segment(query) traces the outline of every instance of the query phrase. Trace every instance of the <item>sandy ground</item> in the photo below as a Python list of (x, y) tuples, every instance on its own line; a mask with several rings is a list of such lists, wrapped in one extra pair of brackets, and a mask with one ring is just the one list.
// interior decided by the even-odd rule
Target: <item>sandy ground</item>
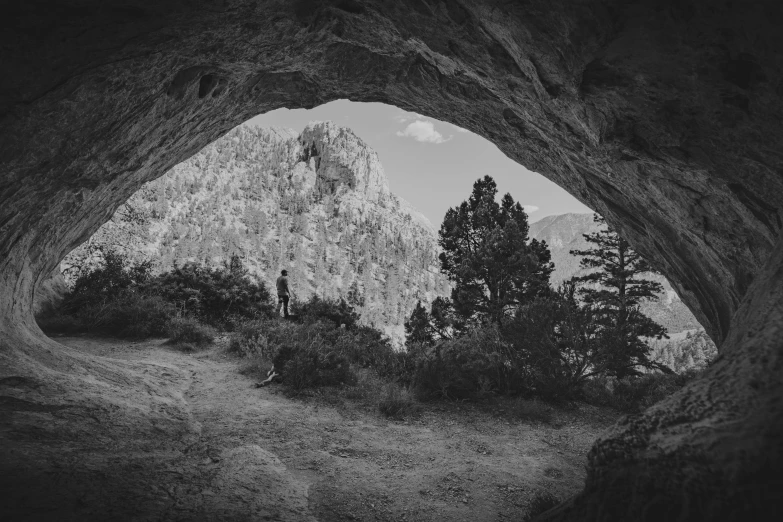
[(55, 339), (84, 354), (127, 369), (133, 377), (119, 384), (124, 398), (101, 407), (80, 406), (79, 402), (43, 405), (19, 399), (6, 391), (24, 386), (10, 377), (0, 381), (0, 442), (4, 448), (0, 462), (0, 487), (6, 499), (0, 505), (2, 520), (247, 520), (488, 521), (521, 520), (534, 493), (547, 490), (563, 499), (582, 488), (587, 451), (600, 432), (617, 419), (611, 412), (585, 406), (558, 412), (551, 425), (514, 420), (494, 406), (478, 404), (429, 404), (414, 418), (392, 422), (358, 402), (324, 399), (328, 396), (288, 398), (277, 385), (255, 390), (252, 379), (239, 373), (241, 362), (218, 347), (195, 354), (184, 354), (156, 340), (138, 343), (85, 337)]

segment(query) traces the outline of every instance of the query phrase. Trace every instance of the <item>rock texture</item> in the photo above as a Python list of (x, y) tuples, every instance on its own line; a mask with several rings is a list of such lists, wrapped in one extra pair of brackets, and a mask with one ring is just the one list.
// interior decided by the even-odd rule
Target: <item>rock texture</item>
[[(715, 340), (724, 340), (719, 361), (703, 379), (647, 413), (620, 426), (594, 449), (585, 493), (552, 517), (655, 521), (664, 510), (680, 520), (767, 513), (780, 502), (767, 473), (781, 467), (781, 362), (783, 318), (783, 243), (779, 240), (783, 197), (783, 101), (783, 4), (776, 0), (740, 2), (725, 0), (531, 0), (523, 2), (432, 0), (162, 1), (157, 2), (84, 0), (53, 3), (34, 1), (5, 6), (0, 37), (4, 57), (0, 93), (0, 353), (3, 375), (42, 375), (47, 386), (9, 390), (19, 399), (33, 393), (42, 405), (85, 393), (74, 379), (115, 379), (117, 369), (66, 354), (39, 332), (30, 313), (34, 291), (68, 251), (91, 235), (136, 190), (254, 114), (280, 107), (310, 107), (337, 98), (388, 103), (462, 126), (493, 141), (506, 155), (557, 182), (602, 214), (661, 269)], [(112, 385), (89, 401), (109, 401)]]
[(281, 269), (287, 269), (296, 298), (304, 300), (315, 294), (323, 298), (344, 298), (360, 312), (362, 322), (384, 331), (398, 347), (404, 343), (404, 323), (419, 299), (427, 305), (438, 295), (449, 295), (450, 287), (447, 278), (439, 272), (437, 234), (428, 219), (389, 191), (388, 182), (377, 154), (349, 129), (330, 122), (311, 123), (301, 132), (245, 126), (237, 127), (161, 177), (144, 185), (89, 240), (67, 255), (61, 264), (62, 273), (71, 280), (98, 261), (104, 248), (120, 251), (135, 262), (152, 261), (156, 271), (168, 270), (175, 264), (190, 262), (220, 267), (235, 253), (241, 257), (245, 266), (272, 290)]

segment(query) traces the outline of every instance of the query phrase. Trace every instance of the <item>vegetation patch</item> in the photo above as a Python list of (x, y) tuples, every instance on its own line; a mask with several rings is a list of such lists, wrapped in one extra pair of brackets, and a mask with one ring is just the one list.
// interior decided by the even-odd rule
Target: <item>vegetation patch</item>
[(697, 377), (700, 372), (696, 371), (688, 371), (681, 374), (671, 374), (651, 373), (636, 377), (627, 377), (620, 379), (603, 377), (590, 380), (584, 387), (584, 398), (587, 402), (599, 406), (607, 406), (626, 413), (638, 413), (669, 396)]
[(169, 343), (176, 345), (187, 345), (198, 348), (206, 347), (214, 341), (217, 335), (217, 331), (212, 327), (205, 325), (190, 317), (182, 317), (170, 320), (168, 327)]
[(383, 388), (382, 394), (377, 404), (378, 411), (387, 417), (395, 419), (403, 418), (418, 413), (420, 408), (409, 391), (405, 388), (393, 383), (388, 383)]
[[(170, 342), (188, 352), (211, 345), (219, 330), (230, 332), (229, 351), (246, 359), (241, 371), (263, 379), (271, 368), (283, 376), (286, 388), (296, 392), (332, 387), (344, 396), (354, 396), (390, 418), (401, 418), (417, 411), (417, 401), (482, 401), (496, 396), (512, 399), (511, 416), (530, 422), (552, 422), (552, 404), (582, 400), (628, 412), (644, 409), (684, 386), (694, 375), (687, 372), (676, 374), (662, 360), (680, 369), (696, 357), (666, 347), (653, 354), (649, 339), (663, 339), (665, 330), (639, 311), (641, 301), (654, 299), (660, 285), (643, 278), (652, 269), (598, 216), (596, 220), (604, 229), (584, 237), (593, 247), (576, 253), (587, 273), (553, 289), (548, 281), (553, 268), (547, 243), (528, 239), (529, 226), (525, 210), (507, 194), (498, 200), (496, 182), (488, 175), (475, 183), (470, 198), (448, 212), (439, 232), (441, 272), (452, 281), (451, 296), (435, 298), (428, 310), (419, 301), (405, 324), (406, 350), (395, 350), (381, 331), (363, 324), (353, 305), (343, 299), (325, 299), (315, 295), (306, 301), (291, 301), (292, 320), (283, 320), (275, 314), (272, 296), (263, 283), (250, 276), (237, 255), (218, 268), (189, 263), (153, 275), (150, 262), (132, 263), (112, 250), (101, 251), (101, 264), (79, 274), (59, 310), (50, 310), (38, 322), (46, 332), (90, 332), (126, 337), (170, 336)], [(360, 301), (355, 281), (347, 296), (352, 304)]]

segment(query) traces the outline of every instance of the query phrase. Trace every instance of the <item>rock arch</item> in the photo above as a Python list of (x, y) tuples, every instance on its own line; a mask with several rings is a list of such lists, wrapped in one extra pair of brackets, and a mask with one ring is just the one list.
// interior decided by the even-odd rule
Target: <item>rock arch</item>
[(768, 472), (779, 468), (783, 419), (780, 408), (783, 313), (783, 175), (783, 110), (783, 42), (779, 32), (783, 6), (772, 0), (741, 6), (728, 0), (652, 1), (339, 0), (255, 1), (248, 0), (84, 2), (25, 2), (5, 11), (0, 40), (4, 56), (0, 95), (0, 350), (3, 376), (39, 373), (54, 376), (90, 366), (90, 361), (65, 359), (36, 326), (30, 310), (35, 289), (70, 249), (88, 237), (138, 188), (250, 116), (280, 107), (311, 107), (337, 98), (384, 102), (459, 125), (492, 140), (507, 156), (547, 176), (599, 211), (662, 270), (721, 347), (721, 358), (704, 379), (638, 417), (628, 420), (593, 448), (586, 491), (551, 517), (655, 520), (675, 514), (691, 518), (743, 513), (728, 508), (761, 509), (774, 501)]

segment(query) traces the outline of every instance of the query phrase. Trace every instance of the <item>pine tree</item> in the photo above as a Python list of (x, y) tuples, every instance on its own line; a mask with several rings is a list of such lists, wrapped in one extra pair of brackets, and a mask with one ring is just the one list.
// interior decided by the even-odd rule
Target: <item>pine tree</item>
[(458, 207), (448, 209), (439, 232), (439, 243), (443, 251), (440, 255), (441, 270), (454, 284), (452, 299), (456, 312), (468, 321), (487, 322), (499, 322), (521, 305), (549, 291), (549, 278), (553, 269), (550, 252), (545, 242), (528, 241), (529, 228), (527, 215), (521, 205), (506, 193), (499, 205), (496, 201), (497, 185), (489, 175), (474, 182), (472, 195)]
[(596, 322), (600, 323), (604, 348), (604, 363), (608, 373), (619, 378), (638, 374), (637, 366), (652, 367), (656, 365), (649, 360), (650, 347), (645, 338), (666, 338), (666, 329), (640, 312), (639, 305), (644, 301), (657, 300), (657, 294), (663, 287), (657, 282), (639, 276), (656, 271), (623, 239), (607, 225), (603, 217), (595, 214), (593, 221), (604, 228), (598, 232), (584, 235), (585, 240), (595, 246), (582, 250), (571, 250), (571, 255), (582, 256), (580, 267), (593, 271), (585, 275), (572, 278), (572, 282), (580, 286), (579, 293), (583, 301), (592, 311)]
[(408, 320), (404, 322), (404, 326), (406, 338), (406, 346), (410, 347), (416, 344), (432, 345), (434, 342), (434, 333), (432, 328), (430, 315), (419, 299)]

